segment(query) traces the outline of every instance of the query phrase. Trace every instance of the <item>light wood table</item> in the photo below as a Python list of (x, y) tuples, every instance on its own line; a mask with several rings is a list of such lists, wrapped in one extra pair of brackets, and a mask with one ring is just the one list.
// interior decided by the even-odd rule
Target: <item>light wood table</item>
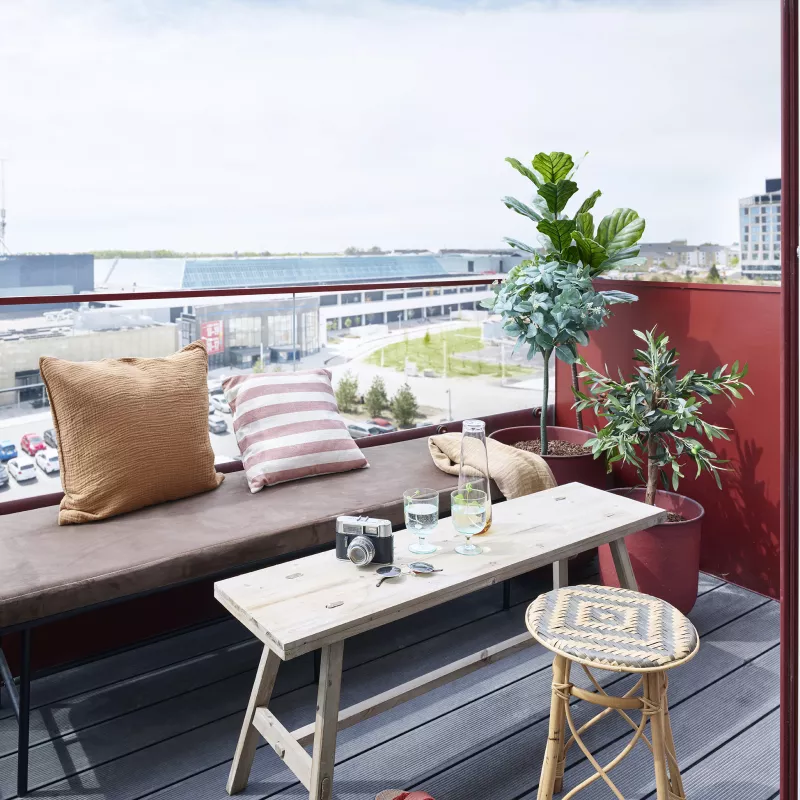
[[(534, 644), (528, 631), (341, 711), (339, 705), (344, 641), (350, 637), (552, 563), (556, 587), (567, 584), (567, 560), (576, 554), (609, 543), (622, 587), (637, 589), (624, 538), (627, 534), (665, 521), (665, 511), (575, 482), (529, 496), (494, 504), (491, 531), (473, 541), (484, 549), (483, 556), (462, 556), (452, 550), (464, 537), (457, 535), (449, 518), (443, 519), (429, 539), (440, 548), (436, 554), (423, 557), (444, 571), (423, 576), (405, 575), (376, 586), (375, 566), (359, 569), (328, 551), (215, 583), (215, 597), (265, 645), (233, 760), (226, 791), (233, 795), (247, 784), (260, 733), (309, 791), (310, 800), (331, 799), (337, 730), (341, 730)], [(321, 648), (321, 664), (315, 722), (291, 732), (267, 709), (280, 663)], [(395, 533), (395, 563), (401, 565), (420, 559), (407, 551), (415, 536), (406, 530)], [(312, 756), (304, 747), (313, 742)]]

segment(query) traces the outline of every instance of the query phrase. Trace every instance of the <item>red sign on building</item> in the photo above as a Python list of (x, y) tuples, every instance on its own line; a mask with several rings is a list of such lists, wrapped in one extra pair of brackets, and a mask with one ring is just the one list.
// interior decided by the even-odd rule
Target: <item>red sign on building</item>
[(210, 355), (219, 354), (224, 351), (223, 330), (223, 321), (209, 321), (201, 324), (201, 337), (205, 342), (208, 354)]

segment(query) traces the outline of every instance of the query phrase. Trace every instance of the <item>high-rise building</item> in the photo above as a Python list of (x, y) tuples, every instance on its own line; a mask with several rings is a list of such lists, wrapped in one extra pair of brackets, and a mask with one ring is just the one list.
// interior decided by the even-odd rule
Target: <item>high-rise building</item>
[(742, 277), (769, 280), (780, 280), (781, 275), (780, 256), (781, 228), (781, 179), (766, 179), (765, 194), (756, 195), (739, 200), (739, 213), (741, 256)]

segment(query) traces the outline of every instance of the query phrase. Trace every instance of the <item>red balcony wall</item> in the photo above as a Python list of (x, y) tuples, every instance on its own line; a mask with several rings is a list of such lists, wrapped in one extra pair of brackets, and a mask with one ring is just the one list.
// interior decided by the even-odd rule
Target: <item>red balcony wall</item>
[[(705, 415), (708, 421), (730, 428), (731, 442), (714, 443), (716, 452), (731, 461), (721, 492), (708, 474), (695, 480), (690, 470), (678, 490), (701, 503), (705, 509), (701, 558), (702, 569), (755, 591), (777, 597), (779, 592), (780, 408), (780, 289), (776, 287), (699, 285), (630, 281), (607, 281), (608, 286), (637, 294), (639, 301), (629, 306), (615, 306), (608, 328), (593, 334), (590, 345), (581, 349), (583, 357), (596, 368), (629, 373), (632, 367), (631, 354), (639, 341), (631, 331), (657, 327), (667, 333), (680, 354), (681, 374), (689, 369), (704, 371), (735, 360), (749, 363), (748, 381), (756, 396), (747, 395), (733, 407), (725, 399), (716, 399)], [(575, 426), (569, 366), (556, 362), (556, 416), (558, 425)], [(614, 475), (618, 485), (635, 485), (638, 481), (635, 471), (625, 468)], [(587, 418), (587, 427), (593, 427), (595, 419)]]

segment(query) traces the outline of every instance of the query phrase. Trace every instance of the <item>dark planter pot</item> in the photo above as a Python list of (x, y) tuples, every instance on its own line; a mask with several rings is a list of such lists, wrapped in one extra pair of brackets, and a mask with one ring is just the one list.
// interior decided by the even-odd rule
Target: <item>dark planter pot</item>
[[(688, 614), (695, 604), (698, 588), (702, 518), (705, 510), (699, 503), (685, 496), (665, 491), (657, 491), (656, 505), (660, 508), (677, 513), (686, 519), (682, 522), (661, 524), (629, 535), (625, 539), (638, 585), (640, 591), (667, 601), (683, 613)], [(609, 547), (604, 545), (599, 548), (600, 573), (603, 583), (609, 586), (620, 586)], [(621, 488), (610, 490), (644, 503), (645, 488)]]
[[(587, 450), (586, 454), (571, 456), (558, 456), (548, 455), (543, 457), (552, 471), (556, 481), (560, 485), (571, 482), (578, 482), (604, 490), (608, 487), (605, 459), (594, 459), (591, 452)], [(490, 438), (511, 445), (524, 441), (541, 439), (539, 426), (519, 426), (497, 430), (490, 434)], [(592, 432), (557, 426), (548, 426), (547, 430), (549, 442), (558, 439), (579, 444), (583, 444), (594, 436)]]

